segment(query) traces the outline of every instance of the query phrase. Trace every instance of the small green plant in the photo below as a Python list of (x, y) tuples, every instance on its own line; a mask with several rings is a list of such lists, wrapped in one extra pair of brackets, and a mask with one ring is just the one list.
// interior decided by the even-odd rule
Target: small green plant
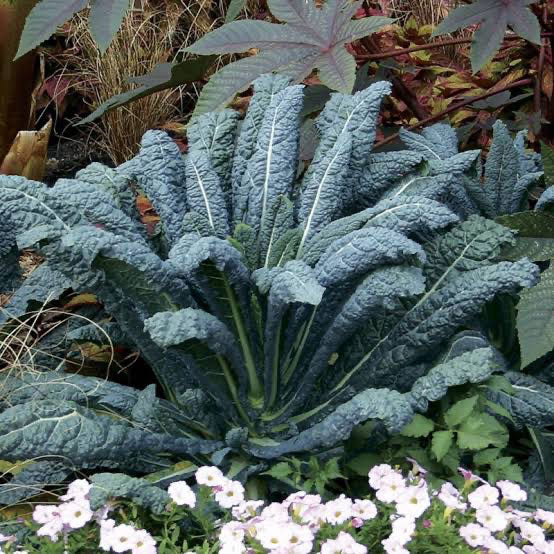
[(268, 475), (296, 489), (300, 489), (309, 493), (316, 492), (322, 496), (327, 496), (326, 486), (334, 480), (345, 477), (341, 472), (339, 465), (340, 458), (336, 457), (330, 459), (324, 462), (315, 457), (311, 457), (306, 461), (300, 460), (294, 457), (289, 460), (283, 461), (271, 467), (264, 475)]
[(436, 413), (432, 411), (426, 416), (417, 414), (411, 422), (395, 437), (391, 439), (391, 445), (400, 447), (393, 457), (400, 460), (404, 457), (413, 457), (437, 476), (444, 476), (460, 485), (459, 466), (470, 465), (482, 474), (486, 474), (489, 482), (505, 479), (522, 482), (522, 472), (512, 457), (502, 454), (509, 443), (509, 428), (491, 414), (499, 414), (508, 421), (512, 418), (506, 409), (490, 401), (486, 393), (491, 386), (495, 390), (501, 388), (510, 391), (512, 387), (508, 381), (499, 376), (495, 376), (490, 383), (484, 383), (482, 387), (474, 387), (461, 396), (452, 394), (438, 403)]

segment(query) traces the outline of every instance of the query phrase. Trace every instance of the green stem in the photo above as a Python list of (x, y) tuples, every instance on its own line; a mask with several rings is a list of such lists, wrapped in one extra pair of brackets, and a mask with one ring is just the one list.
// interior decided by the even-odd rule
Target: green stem
[(245, 420), (248, 425), (251, 425), (251, 423), (239, 400), (237, 389), (232, 372), (226, 359), (217, 353), (216, 358), (222, 369), (224, 377), (226, 381), (232, 397), (237, 407), (237, 409), (241, 417)]
[(237, 301), (234, 292), (228, 283), (227, 279), (223, 274), (223, 281), (226, 293), (230, 301), (230, 305), (235, 325), (237, 331), (247, 370), (250, 384), (251, 400), (255, 407), (259, 407), (263, 402), (263, 388), (256, 372), (256, 368), (249, 341), (239, 309)]
[(249, 500), (254, 500), (263, 499), (267, 496), (265, 496), (266, 487), (262, 480), (258, 477), (251, 477), (246, 483), (245, 489), (246, 491), (246, 498)]
[(277, 330), (275, 341), (275, 345), (273, 355), (272, 379), (271, 388), (271, 392), (267, 409), (271, 408), (274, 404), (277, 397), (279, 377), (280, 344), (281, 340), (282, 318)]
[(284, 378), (285, 384), (289, 381), (297, 367), (301, 355), (309, 334), (311, 326), (314, 320), (317, 309), (317, 306), (314, 306), (311, 316), (302, 334), (302, 338), (299, 346), (296, 351), (293, 359), (291, 364), (286, 367), (285, 372)]

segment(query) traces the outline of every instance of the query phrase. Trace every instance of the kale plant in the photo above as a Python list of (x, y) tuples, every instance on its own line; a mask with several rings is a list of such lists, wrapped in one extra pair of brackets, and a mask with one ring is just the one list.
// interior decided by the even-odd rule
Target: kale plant
[[(112, 468), (140, 475), (166, 468), (169, 478), (208, 460), (243, 476), (267, 469), (269, 463), (288, 455), (320, 455), (339, 450), (356, 425), (373, 419), (381, 432), (396, 433), (454, 386), (486, 381), (501, 364), (498, 354), (478, 333), (457, 335), (461, 329), (474, 327), (483, 307), (498, 294), (512, 294), (537, 282), (538, 268), (527, 260), (496, 262), (502, 247), (514, 242), (514, 232), (474, 213), (464, 221), (442, 201), (452, 199), (460, 185), (449, 163), (429, 165), (418, 151), (372, 154), (380, 103), (391, 87), (382, 81), (354, 95), (335, 93), (315, 122), (320, 138), (309, 168), (299, 162), (304, 137), (299, 116), (303, 103), (303, 87), (277, 75), (258, 78), (248, 112), (237, 133), (238, 114), (230, 110), (202, 115), (189, 124), (188, 154), (183, 157), (171, 139), (160, 130), (146, 133), (138, 156), (115, 170), (93, 163), (71, 180), (61, 179), (52, 187), (13, 176), (0, 176), (1, 220), (10, 222), (0, 239), (5, 275), (16, 276), (14, 248), (36, 248), (47, 260), (17, 291), (4, 312), (18, 318), (32, 301), (42, 301), (69, 288), (96, 293), (113, 320), (102, 330), (136, 345), (153, 370), (158, 384), (139, 390), (96, 378), (56, 371), (3, 373), (0, 424), (0, 460), (40, 459), (40, 471), (27, 466), (26, 486), (40, 477), (42, 485), (61, 470)], [(161, 221), (152, 234), (139, 222), (134, 197), (139, 191), (149, 197)], [(102, 331), (92, 326), (72, 331), (74, 340), (102, 340)], [(22, 490), (20, 479), (3, 501)]]

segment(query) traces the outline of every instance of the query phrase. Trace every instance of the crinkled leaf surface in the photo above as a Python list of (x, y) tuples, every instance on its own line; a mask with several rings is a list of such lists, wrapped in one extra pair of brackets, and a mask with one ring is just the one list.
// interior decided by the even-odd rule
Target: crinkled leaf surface
[(0, 505), (14, 505), (29, 498), (41, 495), (48, 485), (56, 485), (60, 486), (71, 473), (71, 468), (60, 461), (36, 461), (25, 465), (22, 470), (12, 477), (9, 482), (0, 484)]
[(99, 509), (107, 504), (109, 500), (124, 498), (130, 500), (134, 503), (150, 510), (156, 514), (161, 514), (171, 501), (169, 494), (161, 488), (148, 482), (144, 479), (136, 478), (120, 473), (97, 473), (91, 477), (90, 481), (92, 486), (89, 492), (89, 497), (91, 508), (95, 510)]
[(80, 467), (117, 467), (129, 465), (129, 458), (140, 458), (149, 454), (158, 454), (165, 451), (185, 455), (204, 452), (209, 453), (221, 447), (221, 443), (199, 439), (180, 438), (170, 435), (149, 433), (133, 427), (123, 421), (116, 423), (108, 416), (99, 415), (72, 402), (44, 400), (39, 402), (29, 402), (6, 409), (0, 416), (0, 454), (2, 458), (27, 459), (38, 456), (64, 456), (70, 464)]
[(518, 427), (526, 426), (540, 428), (551, 426), (554, 420), (554, 388), (530, 375), (519, 372), (506, 372), (505, 376), (512, 385), (512, 393), (501, 390), (489, 390), (487, 395), (495, 402), (507, 409)]

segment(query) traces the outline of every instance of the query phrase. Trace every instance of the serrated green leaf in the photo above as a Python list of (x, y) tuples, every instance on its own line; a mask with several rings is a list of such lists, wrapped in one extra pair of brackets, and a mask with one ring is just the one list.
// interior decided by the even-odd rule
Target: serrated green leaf
[(454, 433), (451, 431), (438, 431), (433, 433), (432, 440), (432, 444), (431, 449), (437, 461), (441, 461), (447, 453), (451, 447), (453, 443)]
[(247, 0), (232, 0), (229, 4), (225, 18), (225, 23), (229, 23), (237, 18), (242, 10), (246, 7)]
[(458, 425), (472, 413), (476, 405), (479, 398), (478, 394), (474, 396), (458, 401), (444, 414), (445, 421), (449, 428), (453, 428)]
[[(278, 24), (254, 20), (231, 21), (206, 35), (189, 47), (187, 51), (198, 54), (228, 53), (245, 52), (254, 47), (261, 51), (256, 55), (244, 58), (225, 67), (215, 74), (204, 87), (195, 110), (195, 114), (218, 109), (262, 74), (277, 71), (289, 76), (298, 82), (311, 73), (313, 69), (319, 69), (321, 82), (335, 89), (349, 93), (354, 85), (356, 64), (353, 55), (345, 49), (344, 43), (369, 35), (391, 21), (384, 17), (373, 17), (352, 21), (356, 9), (355, 4), (344, 4), (340, 2), (329, 2), (318, 8), (312, 0), (299, 5), (283, 1), (273, 0), (268, 7), (275, 12), (277, 18), (292, 23)], [(235, 5), (231, 14), (235, 13)]]
[(465, 420), (461, 425), (457, 432), (457, 442), (459, 447), (463, 449), (474, 450), (480, 450), (486, 448), (491, 445), (500, 447), (504, 447), (508, 441), (508, 434), (506, 428), (493, 417), (487, 414), (482, 413), (473, 415)]
[(16, 59), (22, 56), (36, 47), (55, 33), (58, 27), (68, 20), (76, 13), (87, 7), (87, 0), (42, 0), (35, 5), (25, 20), (25, 25), (21, 36), (18, 50), (16, 55)]
[(495, 459), (497, 459), (500, 453), (500, 448), (487, 448), (489, 449), (482, 450), (474, 455), (473, 458), (474, 463), (478, 466), (490, 465)]
[(538, 20), (527, 6), (536, 0), (476, 0), (469, 5), (464, 4), (451, 11), (447, 17), (435, 30), (432, 36), (453, 32), (453, 31), (476, 24), (481, 24), (474, 36), (471, 54), (473, 72), (476, 72), (496, 54), (501, 43), (508, 26), (525, 39), (540, 45), (540, 25)]
[(434, 422), (420, 414), (416, 414), (411, 422), (401, 430), (400, 434), (407, 437), (411, 437), (415, 438), (424, 437), (428, 436), (434, 429)]
[(508, 410), (507, 410), (502, 406), (494, 402), (488, 400), (484, 402), (488, 408), (495, 413), (513, 422), (514, 421), (512, 416)]
[(517, 327), (521, 349), (522, 369), (549, 352), (554, 348), (554, 268), (550, 267), (542, 273), (540, 283), (533, 288), (523, 291), (517, 307)]
[(528, 211), (497, 217), (495, 221), (517, 232), (516, 240), (514, 244), (507, 245), (502, 249), (501, 258), (511, 260), (515, 260), (526, 257), (533, 261), (543, 261), (554, 258), (554, 214), (544, 211)]
[(327, 480), (340, 478), (344, 478), (344, 476), (341, 472), (339, 465), (340, 458), (332, 458), (326, 463), (323, 469), (323, 474)]
[(491, 462), (491, 469), (496, 475), (498, 479), (507, 479), (511, 481), (519, 482), (523, 482), (523, 476), (521, 468), (517, 464), (513, 463), (513, 457), (500, 457)]
[(278, 479), (282, 479), (290, 476), (293, 472), (293, 470), (287, 462), (279, 462), (273, 466), (267, 471), (262, 474), (268, 475)]
[(106, 51), (120, 27), (129, 7), (129, 0), (93, 0), (90, 2), (91, 6), (88, 22), (90, 31), (99, 48), (101, 55)]
[(513, 386), (507, 378), (501, 375), (493, 375), (485, 384), (487, 388), (491, 389), (493, 391), (502, 391), (508, 394), (513, 394), (514, 392)]
[(369, 470), (375, 465), (379, 463), (380, 459), (379, 455), (375, 454), (368, 453), (364, 453), (357, 456), (347, 462), (347, 467), (353, 471), (358, 475), (362, 476), (367, 477)]

